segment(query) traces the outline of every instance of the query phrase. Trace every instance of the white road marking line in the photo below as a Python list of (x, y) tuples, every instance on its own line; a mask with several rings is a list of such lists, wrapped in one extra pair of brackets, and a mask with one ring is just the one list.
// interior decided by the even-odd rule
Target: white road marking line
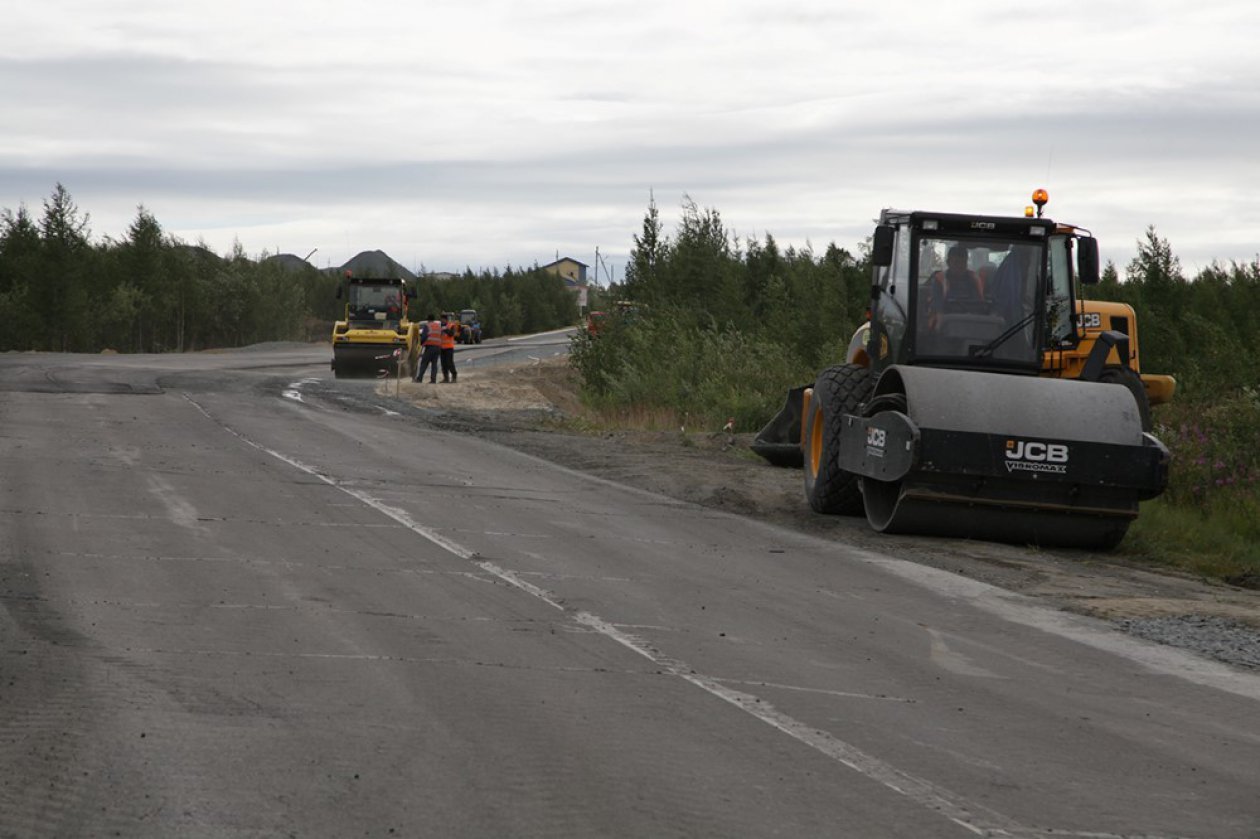
[[(583, 611), (572, 614), (575, 621), (613, 640), (652, 662), (668, 673), (684, 680), (723, 700), (844, 765), (927, 808), (938, 812), (963, 827), (979, 835), (1030, 835), (1034, 833), (1005, 816), (967, 802), (962, 798), (927, 781), (908, 774), (823, 731), (811, 727), (781, 712), (756, 696), (728, 688), (718, 679), (696, 672), (684, 662), (665, 656), (640, 639), (588, 612)], [(562, 612), (568, 611), (550, 593), (524, 580), (514, 573), (483, 560), (479, 566)], [(988, 811), (983, 815), (975, 812), (979, 808)]]
[(309, 384), (316, 383), (321, 380), (313, 378), (306, 378), (291, 383), (282, 391), (282, 395), (286, 398), (299, 402), (303, 402), (302, 386)]
[(72, 599), (64, 602), (82, 608), (153, 609), (170, 609), (181, 610), (196, 609), (236, 611), (291, 612), (318, 612), (322, 614), (347, 614), (388, 619), (411, 620), (421, 620), (426, 622), (473, 623), (524, 625), (537, 624), (534, 620), (522, 618), (499, 618), (471, 615), (443, 616), (439, 615), (398, 613), (360, 609), (348, 609), (332, 607), (320, 602), (294, 602), (282, 604), (142, 601), (132, 601), (116, 599), (94, 600)]
[(310, 466), (252, 440), (214, 418), (207, 410), (185, 393), (183, 397), (208, 419), (250, 447), (267, 454), (359, 500), (462, 559), (472, 559), (476, 553), (443, 536), (438, 532), (415, 521), (405, 511), (392, 507), (360, 490), (349, 487)]
[[(442, 664), (463, 667), (483, 667), (510, 670), (569, 673), (591, 673), (593, 668), (587, 667), (553, 666), (525, 666), (513, 662), (475, 661), (463, 658), (445, 657), (416, 657), (376, 654), (276, 651), (257, 651), (222, 649), (198, 649), (125, 647), (127, 654), (139, 653), (155, 655), (163, 655), (275, 659), (314, 660), (364, 662), (389, 662), (407, 664)], [(630, 674), (634, 671), (614, 671), (603, 669), (598, 672), (620, 672)]]
[[(682, 679), (913, 802), (944, 817), (978, 836), (1041, 837), (1073, 835), (1095, 839), (1127, 839), (1123, 834), (1063, 831), (1027, 827), (1007, 816), (897, 768), (824, 731), (812, 727), (781, 712), (757, 696), (728, 688), (717, 678), (701, 674), (683, 662), (653, 649), (647, 642), (586, 611), (571, 612), (549, 592), (486, 560), (474, 563), (488, 573), (529, 594), (571, 618), (580, 625), (601, 634), (652, 662), (666, 673)], [(300, 461), (253, 441), (214, 418), (200, 404), (183, 394), (203, 415), (246, 444), (304, 472), (370, 506), (461, 559), (474, 560), (479, 554), (414, 520), (409, 514), (356, 489), (350, 488)], [(310, 657), (398, 660), (388, 656), (318, 654)]]
[(870, 699), (910, 704), (914, 704), (918, 700), (897, 696), (850, 692), (790, 685), (760, 681), (743, 680), (726, 678), (715, 678), (715, 680), (724, 684), (736, 684), (757, 687), (764, 687), (781, 690), (829, 695), (843, 698)]

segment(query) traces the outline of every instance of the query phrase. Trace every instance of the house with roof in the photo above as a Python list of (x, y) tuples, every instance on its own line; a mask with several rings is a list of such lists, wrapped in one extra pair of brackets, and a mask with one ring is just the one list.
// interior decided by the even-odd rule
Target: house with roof
[(588, 265), (570, 257), (563, 257), (540, 267), (544, 270), (558, 276), (563, 280), (567, 288), (576, 294), (579, 308), (584, 311), (588, 304), (587, 295), (587, 273)]
[(575, 284), (585, 286), (587, 282), (587, 273), (588, 265), (570, 257), (563, 257), (540, 267), (550, 273), (558, 275), (565, 279), (572, 280)]

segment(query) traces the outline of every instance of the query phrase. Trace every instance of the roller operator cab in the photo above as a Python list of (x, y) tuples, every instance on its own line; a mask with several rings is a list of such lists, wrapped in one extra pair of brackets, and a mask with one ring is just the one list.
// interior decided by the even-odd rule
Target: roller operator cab
[(868, 344), (872, 374), (894, 364), (925, 364), (962, 369), (999, 370), (1036, 375), (1040, 368), (1043, 335), (1071, 336), (1072, 284), (1066, 268), (1072, 243), (1068, 237), (1055, 234), (1053, 222), (1039, 220), (884, 211), (874, 239), (875, 282), (872, 287), (873, 316)]
[(1141, 501), (1159, 495), (1167, 482), (1168, 451), (1149, 431), (1149, 404), (1136, 367), (1136, 329), (1130, 316), (1128, 333), (1108, 327), (1122, 322), (1084, 316), (1099, 309), (1078, 299), (1080, 285), (1098, 282), (1098, 244), (1086, 231), (1044, 219), (885, 210), (873, 237), (870, 323), (856, 337), (847, 363), (825, 370), (801, 396), (801, 440), (807, 499), (817, 512), (865, 514), (871, 526), (882, 532), (935, 534), (1045, 545), (1109, 548), (1120, 542)]
[(408, 298), (406, 282), (400, 278), (359, 278), (348, 274), (336, 294), (345, 300), (344, 319), (335, 322), (331, 338), (333, 353), (331, 366), (336, 378), (391, 376), (398, 373), (404, 376), (412, 376), (419, 351), (419, 324), (410, 321), (407, 314)]

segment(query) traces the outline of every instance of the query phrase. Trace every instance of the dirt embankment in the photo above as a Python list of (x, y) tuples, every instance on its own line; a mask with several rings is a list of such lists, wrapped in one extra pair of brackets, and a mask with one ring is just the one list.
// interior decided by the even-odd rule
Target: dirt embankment
[(574, 432), (582, 415), (576, 375), (562, 358), (535, 364), (463, 369), (456, 384), (401, 383), (399, 395), (424, 411), (435, 425), (476, 434), (578, 470), (674, 498), (759, 519), (818, 536), (951, 571), (1044, 600), (1066, 610), (1112, 620), (1128, 631), (1196, 650), (1232, 663), (1260, 668), (1260, 592), (1214, 584), (1172, 572), (1155, 571), (1118, 553), (1106, 554), (1061, 550), (1044, 550), (964, 540), (885, 536), (871, 532), (864, 519), (814, 515), (804, 500), (801, 471), (770, 466), (748, 449), (755, 429), (726, 434), (720, 430)]

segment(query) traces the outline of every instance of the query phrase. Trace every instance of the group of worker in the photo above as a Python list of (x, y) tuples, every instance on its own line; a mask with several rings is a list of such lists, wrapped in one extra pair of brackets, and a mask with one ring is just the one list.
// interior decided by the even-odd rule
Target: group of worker
[(420, 328), (420, 341), (423, 348), (420, 365), (414, 380), (418, 383), (422, 382), (426, 373), (430, 371), (430, 383), (435, 383), (440, 362), (443, 383), (452, 383), (456, 381), (457, 375), (454, 358), (454, 351), (461, 327), (459, 320), (444, 313), (439, 318), (430, 313)]

